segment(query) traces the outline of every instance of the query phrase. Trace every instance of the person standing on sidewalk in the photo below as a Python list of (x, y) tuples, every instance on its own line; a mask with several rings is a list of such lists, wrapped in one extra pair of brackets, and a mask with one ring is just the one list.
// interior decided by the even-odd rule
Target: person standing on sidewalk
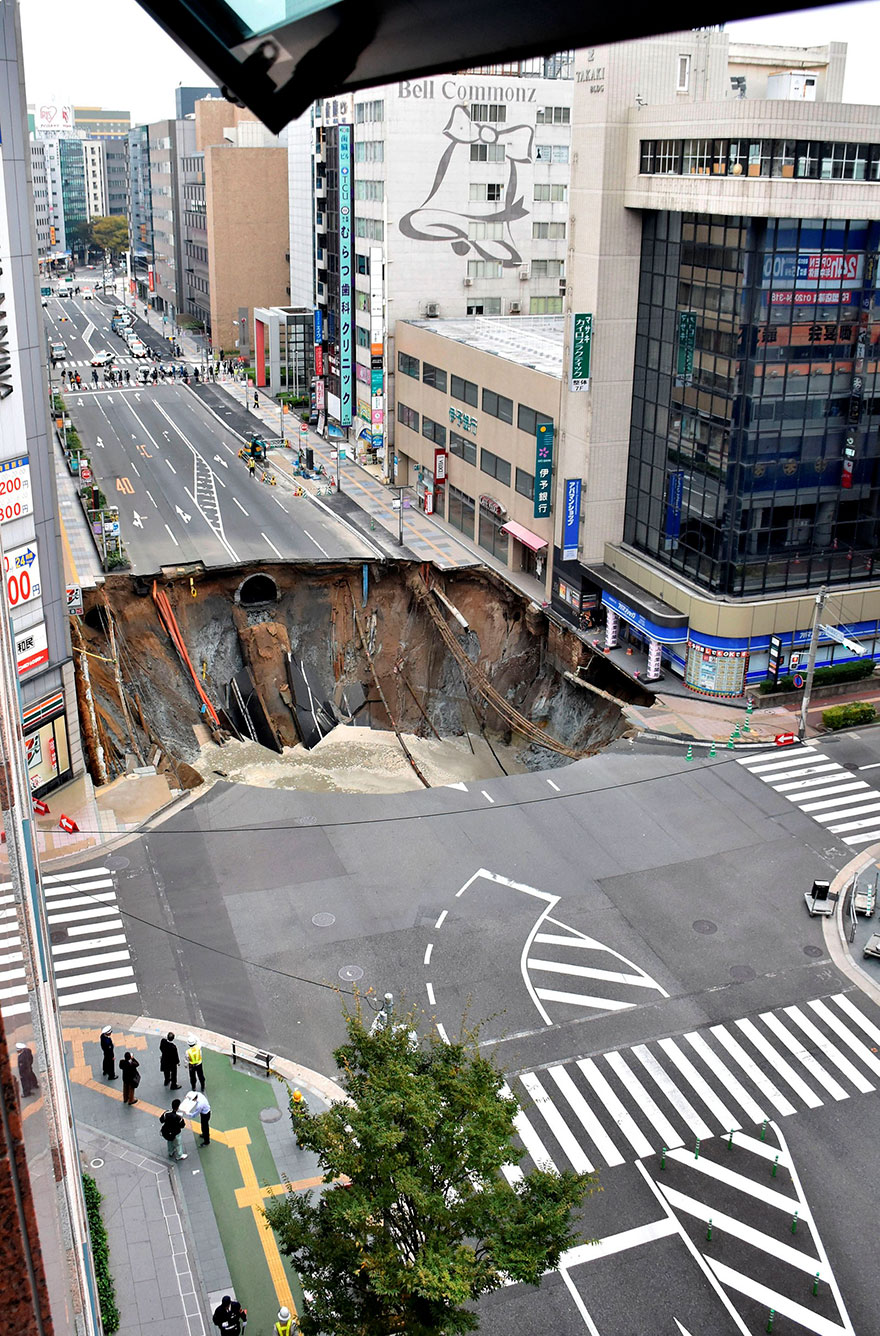
[(279, 1310), (275, 1324), (273, 1329), (275, 1336), (291, 1336), (292, 1332), (293, 1320), (289, 1310), (286, 1306), (282, 1306)]
[(167, 1036), (163, 1037), (160, 1043), (160, 1070), (164, 1077), (164, 1086), (169, 1086), (173, 1091), (180, 1088), (177, 1079), (177, 1074), (180, 1061), (177, 1045), (173, 1042), (175, 1037), (173, 1032), (168, 1032)]
[(237, 1315), (233, 1312), (231, 1296), (225, 1294), (212, 1316), (212, 1322), (218, 1329), (222, 1336), (239, 1336), (241, 1325), (240, 1320)]
[(207, 1147), (210, 1143), (210, 1123), (211, 1107), (205, 1095), (201, 1092), (193, 1092), (187, 1097), (189, 1113), (198, 1114), (200, 1118), (202, 1140), (201, 1145)]
[(201, 1045), (195, 1035), (190, 1035), (187, 1042), (189, 1046), (186, 1051), (186, 1058), (188, 1066), (191, 1088), (194, 1092), (196, 1085), (196, 1079), (198, 1078), (201, 1091), (205, 1091), (205, 1080), (203, 1068), (203, 1061)]
[(123, 1084), (123, 1103), (134, 1105), (139, 1101), (135, 1096), (135, 1090), (139, 1084), (140, 1078), (138, 1070), (139, 1064), (129, 1051), (126, 1051), (124, 1057), (119, 1063)]
[(100, 1044), (103, 1056), (102, 1069), (103, 1075), (110, 1080), (117, 1080), (114, 1045), (112, 1038), (112, 1026), (108, 1025), (103, 1028), (100, 1038)]
[(183, 1152), (181, 1136), (186, 1124), (185, 1119), (179, 1114), (180, 1099), (174, 1099), (169, 1110), (160, 1115), (160, 1131), (168, 1146), (168, 1158), (177, 1161), (181, 1161), (187, 1159), (187, 1154)]

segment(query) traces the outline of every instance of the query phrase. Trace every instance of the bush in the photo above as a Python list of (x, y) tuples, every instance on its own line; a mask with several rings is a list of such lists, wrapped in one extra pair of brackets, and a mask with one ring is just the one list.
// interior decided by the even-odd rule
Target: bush
[(128, 559), (123, 552), (117, 550), (109, 552), (105, 562), (107, 571), (129, 569), (130, 563)]
[(116, 1304), (115, 1286), (109, 1267), (109, 1247), (106, 1230), (101, 1214), (100, 1206), (102, 1198), (94, 1179), (83, 1173), (82, 1178), (101, 1315), (104, 1336), (114, 1336), (120, 1325), (120, 1314)]
[(849, 702), (824, 710), (822, 716), (823, 726), (832, 731), (855, 725), (872, 722), (876, 716), (875, 706), (868, 702)]
[[(814, 686), (833, 684), (866, 679), (873, 674), (875, 666), (873, 659), (867, 658), (832, 666), (815, 669), (813, 682)], [(787, 674), (775, 682), (768, 679), (761, 683), (758, 688), (762, 695), (795, 690), (793, 674)], [(804, 676), (806, 669), (798, 671)]]

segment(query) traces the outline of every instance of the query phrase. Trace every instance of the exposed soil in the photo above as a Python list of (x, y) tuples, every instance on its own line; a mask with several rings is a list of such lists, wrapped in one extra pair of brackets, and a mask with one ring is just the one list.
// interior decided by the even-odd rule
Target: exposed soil
[[(398, 562), (364, 568), (360, 565), (272, 566), (163, 581), (188, 658), (209, 703), (220, 713), (221, 727), (214, 727), (191, 674), (160, 618), (148, 585), (119, 574), (86, 599), (85, 617), (73, 628), (80, 706), (92, 777), (99, 783), (99, 749), (108, 780), (141, 762), (160, 763), (181, 787), (190, 787), (218, 772), (253, 783), (380, 793), (420, 785), (417, 769), (431, 785), (563, 764), (573, 755), (594, 753), (624, 730), (619, 707), (567, 681), (563, 672), (584, 669), (582, 675), (622, 699), (648, 701), (637, 684), (625, 684), (590, 648), (484, 569), (442, 573)], [(299, 745), (284, 661), (288, 650), (306, 665), (328, 700), (339, 706), (344, 688), (364, 687), (367, 700), (352, 726), (339, 726), (311, 752)], [(248, 667), (281, 755), (250, 741), (230, 743), (223, 713), (230, 678)], [(467, 631), (425, 585), (433, 583), (469, 624)], [(434, 625), (438, 611), (453, 636)], [(117, 677), (122, 679), (127, 712), (122, 706)], [(545, 735), (563, 750), (543, 744)]]

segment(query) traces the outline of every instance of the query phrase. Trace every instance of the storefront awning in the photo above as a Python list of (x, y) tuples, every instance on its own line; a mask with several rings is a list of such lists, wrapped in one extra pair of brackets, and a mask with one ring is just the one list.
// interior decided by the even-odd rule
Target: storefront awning
[(535, 553), (548, 546), (547, 540), (541, 538), (516, 522), (509, 521), (501, 526), (501, 532), (511, 536)]

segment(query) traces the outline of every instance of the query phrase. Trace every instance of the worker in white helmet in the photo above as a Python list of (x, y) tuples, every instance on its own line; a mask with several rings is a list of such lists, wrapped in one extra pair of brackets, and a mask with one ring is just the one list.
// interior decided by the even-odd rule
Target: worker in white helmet
[(274, 1327), (274, 1333), (278, 1336), (291, 1336), (293, 1325), (293, 1320), (290, 1311), (286, 1306), (282, 1306), (279, 1310)]
[(201, 1045), (195, 1035), (190, 1035), (187, 1040), (186, 1059), (190, 1078), (191, 1090), (195, 1091), (197, 1077), (202, 1093), (205, 1089), (205, 1080), (203, 1066), (203, 1058)]

